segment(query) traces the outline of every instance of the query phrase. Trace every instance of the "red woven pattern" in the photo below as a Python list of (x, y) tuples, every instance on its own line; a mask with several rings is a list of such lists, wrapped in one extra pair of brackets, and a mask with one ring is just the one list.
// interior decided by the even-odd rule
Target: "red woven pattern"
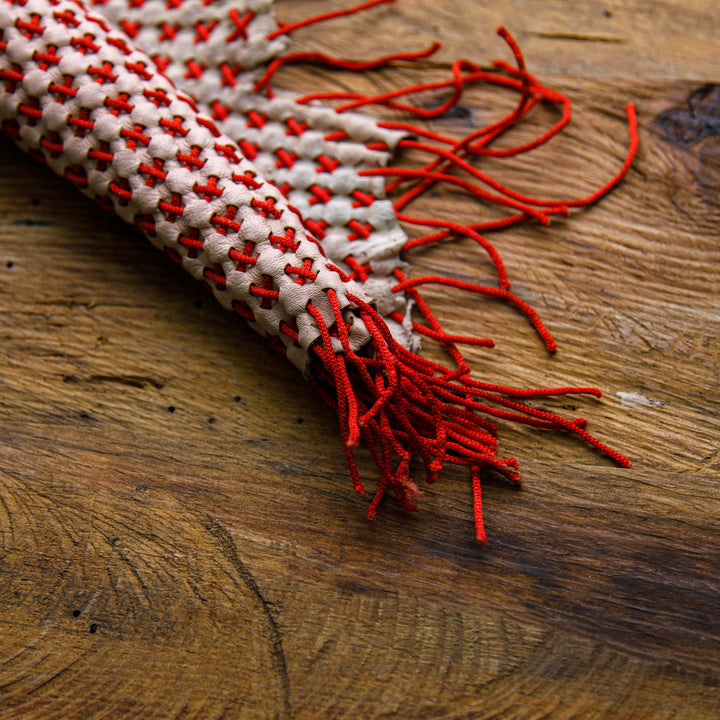
[(169, 62), (181, 64), (181, 74), (191, 77), (201, 76), (208, 67), (218, 69), (231, 84), (239, 74), (268, 61), (283, 51), (288, 43), (281, 31), (275, 37), (267, 37), (279, 29), (273, 16), (271, 0), (199, 0), (93, 0), (90, 4), (96, 7), (140, 48), (148, 52), (162, 71)]
[[(287, 206), (279, 190), (262, 180), (230, 139), (221, 135), (210, 118), (197, 114), (193, 100), (175, 92), (168, 80), (154, 73), (147, 57), (111, 31), (104, 21), (72, 1), (20, 0), (3, 8), (3, 31), (0, 49), (0, 78), (4, 83), (1, 114), (3, 130), (37, 159), (47, 164), (97, 201), (121, 215), (198, 278), (207, 283), (225, 306), (236, 309), (262, 333), (274, 339), (304, 371), (308, 365), (307, 348), (320, 336), (314, 319), (304, 311), (308, 303), (316, 305), (332, 325), (332, 310), (316, 278), (345, 297), (345, 282), (328, 266), (318, 246), (308, 239), (298, 217)], [(368, 340), (360, 325), (353, 333), (357, 349)]]
[[(383, 297), (390, 297), (391, 273), (399, 264), (397, 254), (407, 239), (385, 195), (383, 177), (362, 177), (359, 171), (379, 168), (389, 160), (387, 149), (397, 143), (404, 133), (381, 128), (369, 118), (348, 114), (339, 114), (326, 107), (296, 105), (295, 96), (279, 92), (271, 99), (253, 90), (263, 70), (259, 64), (285, 48), (281, 35), (307, 23), (277, 26), (271, 16), (271, 2), (228, 2), (224, 0), (183, 0), (162, 13), (158, 3), (135, 0), (103, 0), (102, 12), (117, 26), (130, 33), (134, 45), (150, 54), (159, 69), (196, 101), (201, 111), (212, 119), (220, 131), (236, 140), (240, 150), (301, 212), (306, 229), (323, 242), (327, 255), (342, 267), (346, 274), (364, 283), (370, 261), (379, 258), (394, 258), (393, 264), (385, 263), (382, 273), (386, 287)], [(405, 295), (401, 292), (380, 307), (383, 315), (408, 311)], [(313, 23), (339, 14), (332, 13), (307, 20)], [(380, 4), (374, 0), (358, 8)], [(357, 6), (342, 12), (356, 12)]]

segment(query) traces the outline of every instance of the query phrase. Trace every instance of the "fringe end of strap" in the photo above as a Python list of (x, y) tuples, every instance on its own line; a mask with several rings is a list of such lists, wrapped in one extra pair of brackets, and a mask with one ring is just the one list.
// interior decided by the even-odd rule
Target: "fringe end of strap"
[[(334, 324), (328, 327), (319, 311), (311, 305), (307, 308), (320, 327), (321, 339), (314, 347), (316, 385), (322, 397), (338, 414), (344, 449), (355, 491), (366, 493), (353, 452), (361, 437), (370, 451), (380, 474), (380, 482), (367, 510), (367, 519), (374, 519), (378, 506), (390, 489), (404, 509), (413, 511), (422, 492), (411, 476), (413, 461), (418, 458), (424, 466), (426, 483), (432, 484), (445, 464), (467, 466), (471, 474), (477, 539), (482, 545), (487, 541), (482, 517), (481, 470), (493, 470), (517, 485), (522, 481), (515, 458), (498, 456), (497, 428), (493, 420), (498, 419), (576, 435), (623, 467), (630, 467), (630, 460), (602, 443), (587, 432), (585, 418), (568, 419), (519, 402), (523, 398), (571, 394), (602, 395), (598, 388), (574, 387), (523, 390), (482, 383), (471, 378), (466, 367), (451, 370), (414, 354), (395, 341), (381, 316), (369, 305), (355, 296), (348, 297), (356, 306), (355, 316), (364, 323), (372, 339), (362, 355), (351, 350), (348, 337), (349, 318), (342, 311), (334, 291), (327, 292), (334, 315)], [(343, 348), (338, 353), (337, 340)]]

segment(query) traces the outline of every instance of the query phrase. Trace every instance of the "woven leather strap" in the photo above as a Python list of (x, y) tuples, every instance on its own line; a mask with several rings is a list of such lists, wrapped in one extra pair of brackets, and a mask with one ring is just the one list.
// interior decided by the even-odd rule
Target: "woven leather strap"
[[(299, 210), (306, 228), (321, 242), (328, 257), (367, 289), (398, 342), (417, 351), (421, 339), (411, 331), (410, 304), (405, 292), (390, 290), (398, 283), (392, 273), (405, 265), (398, 256), (407, 239), (385, 190), (385, 177), (359, 175), (361, 171), (386, 166), (397, 143), (407, 133), (380, 127), (372, 117), (358, 113), (337, 113), (333, 108), (317, 104), (298, 104), (294, 93), (278, 91), (271, 97), (252, 91), (267, 62), (286, 50), (287, 36), (279, 35), (271, 0), (94, 0), (93, 5), (118, 32), (126, 33), (133, 45), (148, 53), (159, 70), (196, 101), (203, 114), (211, 118), (221, 132), (235, 140), (242, 153), (256, 165), (264, 177), (279, 188), (291, 204)], [(402, 325), (388, 317), (397, 312), (406, 319)]]
[[(19, 0), (0, 6), (0, 117), (3, 131), (35, 157), (75, 184), (80, 190), (133, 224), (195, 277), (207, 283), (223, 306), (234, 309), (306, 373), (309, 364), (308, 348), (320, 337), (316, 322), (306, 309), (312, 303), (330, 327), (335, 321), (325, 292), (334, 290), (344, 311), (350, 304), (346, 292), (367, 298), (357, 283), (344, 281), (328, 262), (277, 188), (266, 182), (230, 138), (221, 134), (211, 119), (201, 115), (192, 99), (176, 91), (168, 79), (154, 72), (152, 61), (77, 0)], [(368, 340), (361, 320), (356, 319), (350, 329), (351, 346), (358, 351)]]

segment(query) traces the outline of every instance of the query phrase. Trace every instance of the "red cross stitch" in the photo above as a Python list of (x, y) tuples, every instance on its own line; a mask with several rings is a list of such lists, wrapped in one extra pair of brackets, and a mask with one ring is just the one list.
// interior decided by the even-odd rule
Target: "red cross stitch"
[(246, 12), (244, 16), (241, 19), (237, 10), (234, 8), (229, 11), (228, 16), (235, 26), (235, 28), (231, 34), (226, 37), (226, 42), (230, 43), (239, 39), (246, 40), (248, 39), (247, 30), (248, 25), (254, 17), (254, 13), (251, 11)]
[(28, 104), (19, 104), (18, 108), (18, 112), (27, 117), (29, 126), (35, 126), (37, 122), (42, 116), (42, 112), (40, 109), (39, 100), (36, 98), (28, 98)]
[(340, 162), (336, 159), (332, 159), (321, 153), (316, 159), (321, 167), (317, 167), (317, 172), (332, 172), (338, 168)]
[(70, 97), (74, 97), (77, 93), (77, 91), (71, 87), (74, 79), (71, 75), (66, 75), (63, 79), (63, 85), (51, 84), (49, 87), (49, 91), (57, 95), (56, 103), (62, 103)]
[(174, 40), (177, 34), (180, 29), (180, 25), (176, 25), (172, 26), (164, 22), (160, 24), (160, 28), (161, 32), (158, 36), (158, 40), (162, 42), (166, 40)]
[(50, 67), (56, 65), (60, 62), (60, 58), (56, 54), (57, 47), (53, 45), (49, 45), (46, 53), (35, 52), (33, 55), (33, 60), (39, 63), (39, 68), (44, 71)]
[(90, 110), (86, 108), (81, 108), (78, 116), (69, 116), (67, 119), (67, 123), (77, 128), (75, 135), (80, 138), (85, 137), (86, 133), (92, 130), (94, 126), (93, 121), (89, 120)]
[(76, 28), (81, 22), (75, 17), (75, 13), (71, 10), (64, 10), (61, 12), (54, 12), (53, 17), (67, 27)]
[(48, 151), (52, 158), (57, 158), (63, 153), (63, 143), (61, 138), (57, 132), (50, 132), (49, 137), (43, 136), (41, 137), (40, 142), (41, 146)]
[(94, 77), (95, 81), (101, 84), (108, 82), (112, 83), (116, 81), (118, 76), (112, 72), (113, 67), (112, 63), (105, 61), (101, 67), (91, 67), (87, 69), (88, 74)]
[(65, 170), (65, 177), (71, 182), (81, 188), (87, 187), (88, 183), (86, 170), (80, 165), (73, 165)]
[(105, 107), (110, 108), (113, 115), (117, 116), (123, 113), (131, 113), (135, 106), (128, 104), (129, 95), (126, 93), (121, 93), (118, 98), (106, 98), (104, 102)]
[(317, 221), (310, 219), (305, 218), (304, 223), (305, 227), (314, 235), (321, 240), (326, 236), (327, 221), (321, 220)]
[(261, 308), (266, 309), (270, 309), (275, 301), (277, 301), (279, 297), (279, 292), (273, 289), (273, 278), (269, 275), (266, 274), (262, 276), (262, 287), (258, 287), (255, 285), (251, 285), (249, 290), (252, 295), (262, 298), (261, 304)]
[(231, 110), (229, 106), (223, 105), (218, 101), (216, 100), (211, 103), (212, 114), (211, 116), (213, 120), (217, 120), (222, 121), (226, 120), (230, 115)]
[(23, 31), (22, 35), (28, 39), (44, 34), (44, 28), (40, 24), (40, 15), (32, 14), (30, 22), (28, 22), (18, 19), (15, 24), (17, 28)]
[(356, 232), (347, 235), (348, 240), (352, 241), (360, 238), (367, 239), (374, 230), (370, 224), (361, 225), (357, 220), (351, 220), (346, 224)]
[(182, 163), (184, 167), (190, 170), (201, 169), (205, 164), (206, 160), (200, 160), (199, 157), (202, 149), (198, 146), (193, 146), (189, 155), (178, 151), (176, 158)]
[(247, 126), (249, 127), (264, 128), (267, 121), (267, 116), (261, 114), (252, 109), (248, 114), (248, 119)]
[(134, 224), (145, 233), (153, 238), (156, 234), (155, 222), (153, 216), (149, 214), (140, 214), (135, 216), (134, 220)]
[[(141, 62), (132, 63), (132, 62), (125, 63), (125, 67), (132, 72), (140, 76), (144, 80), (150, 80), (152, 77), (152, 73), (147, 70), (145, 63)], [(145, 90), (143, 94), (145, 94)]]
[(237, 263), (237, 270), (244, 272), (247, 270), (248, 265), (255, 265), (257, 262), (257, 258), (251, 254), (255, 248), (255, 243), (251, 241), (247, 241), (242, 251), (231, 248), (228, 253), (230, 258)]
[(330, 201), (332, 194), (328, 189), (322, 189), (319, 185), (315, 184), (310, 187), (311, 191), (315, 197), (308, 198), (308, 204), (313, 205), (319, 202), (326, 203)]
[(160, 89), (153, 90), (147, 89), (143, 91), (143, 95), (154, 103), (157, 107), (164, 106), (169, 106), (171, 102), (164, 90)]
[(230, 205), (223, 216), (215, 215), (211, 217), (210, 221), (214, 226), (218, 228), (218, 233), (222, 235), (226, 235), (228, 231), (237, 232), (240, 230), (242, 223), (242, 219), (239, 223), (234, 220), (238, 210), (237, 206)]
[(242, 138), (237, 142), (243, 154), (247, 159), (251, 160), (255, 160), (257, 156), (258, 152), (258, 146), (252, 144), (244, 138)]
[(251, 202), (251, 206), (263, 217), (270, 217), (278, 219), (282, 216), (282, 211), (275, 207), (275, 199), (272, 197), (267, 197), (265, 201), (254, 199)]
[(193, 60), (186, 61), (186, 66), (188, 70), (183, 76), (187, 79), (199, 79), (202, 77), (204, 69), (205, 69), (203, 65), (197, 63)]
[(146, 186), (150, 187), (154, 187), (157, 180), (163, 182), (167, 177), (167, 173), (163, 171), (164, 161), (160, 159), (154, 159), (154, 163), (152, 167), (144, 164), (140, 164), (138, 169), (140, 173), (148, 176), (146, 183)]
[(198, 184), (194, 185), (193, 190), (195, 193), (203, 199), (209, 202), (214, 198), (219, 198), (223, 193), (223, 189), (217, 187), (218, 178), (214, 176), (210, 176), (206, 185), (202, 185)]
[(286, 228), (286, 233), (284, 237), (273, 235), (269, 235), (268, 238), (271, 242), (285, 252), (287, 251), (294, 252), (298, 249), (299, 245), (295, 241), (295, 229), (288, 227), (290, 228)]
[(221, 86), (235, 87), (237, 84), (236, 77), (241, 69), (239, 66), (230, 67), (228, 63), (222, 63), (220, 66), (220, 72), (222, 77)]
[(247, 126), (250, 127), (255, 127), (259, 129), (264, 127), (267, 121), (267, 116), (261, 115), (254, 110), (250, 110), (247, 115), (248, 119)]
[(168, 66), (172, 64), (172, 59), (169, 57), (165, 57), (158, 55), (153, 55), (152, 58), (160, 74), (164, 74)]
[(172, 120), (164, 118), (159, 119), (160, 126), (164, 127), (169, 135), (176, 137), (186, 137), (189, 131), (182, 127), (183, 122), (183, 118), (179, 116), (175, 116)]
[(303, 134), (307, 129), (308, 125), (305, 123), (299, 123), (293, 118), (291, 117), (286, 120), (286, 124), (289, 128), (286, 132), (287, 135), (294, 135), (299, 136)]
[(233, 181), (241, 183), (246, 187), (251, 190), (255, 190), (261, 188), (261, 183), (256, 180), (254, 175), (249, 171), (247, 171), (243, 174), (233, 174), (232, 177)]
[(370, 271), (370, 267), (369, 263), (365, 265), (360, 264), (352, 255), (345, 257), (344, 261), (353, 271), (352, 275), (362, 282), (366, 282), (368, 278), (368, 274)]
[(120, 26), (125, 33), (132, 39), (136, 38), (137, 35), (141, 27), (141, 22), (132, 23), (126, 19), (120, 20)]
[(127, 148), (134, 150), (136, 149), (138, 143), (147, 146), (149, 145), (151, 138), (148, 136), (143, 134), (142, 132), (145, 128), (139, 124), (135, 124), (132, 130), (125, 128), (120, 131), (120, 135), (127, 139)]
[(211, 31), (217, 26), (218, 22), (217, 20), (214, 20), (204, 25), (200, 22), (197, 23), (195, 27), (196, 31), (196, 36), (194, 40), (195, 44), (209, 40)]
[(351, 194), (357, 201), (352, 204), (354, 208), (362, 205), (369, 206), (373, 204), (376, 199), (373, 195), (364, 193), (359, 190), (354, 190)]
[[(165, 217), (168, 222), (174, 222), (182, 215), (184, 210), (181, 197), (178, 193), (172, 193), (170, 202), (163, 200), (160, 201), (158, 205), (159, 209), (165, 214)], [(197, 230), (194, 231), (197, 235)]]
[(88, 33), (81, 38), (71, 38), (71, 45), (83, 54), (95, 54), (100, 50), (100, 46), (95, 43), (95, 37)]
[(199, 230), (196, 228), (190, 228), (186, 236), (182, 234), (178, 236), (177, 241), (180, 244), (188, 248), (188, 257), (193, 258), (197, 257), (198, 251), (203, 248), (203, 241), (199, 239)]
[(303, 262), (303, 266), (299, 267), (287, 266), (285, 269), (285, 273), (289, 275), (295, 275), (296, 277), (295, 284), (303, 285), (306, 282), (312, 282), (317, 278), (317, 274), (312, 271), (313, 260), (306, 258)]
[(129, 186), (128, 180), (125, 178), (118, 178), (117, 182), (110, 182), (108, 190), (119, 197), (118, 202), (120, 206), (126, 206), (132, 197), (132, 193)]
[(218, 289), (225, 290), (226, 286), (226, 278), (220, 265), (215, 264), (213, 268), (205, 268), (203, 273), (206, 278), (215, 284)]
[(236, 153), (234, 148), (230, 145), (224, 145), (219, 143), (215, 143), (214, 149), (232, 163), (239, 164), (241, 160)]
[(282, 167), (292, 168), (294, 165), (297, 158), (297, 153), (288, 153), (285, 149), (281, 148), (276, 151), (277, 158), (279, 158), (275, 166), (279, 168)]
[(0, 70), (0, 79), (6, 80), (5, 91), (11, 93), (15, 92), (18, 84), (22, 81), (24, 76), (22, 72), (20, 72), (20, 65), (14, 64), (11, 70)]
[(91, 159), (96, 160), (96, 166), (99, 171), (104, 171), (113, 160), (114, 155), (109, 152), (109, 142), (101, 142), (98, 150), (90, 150), (87, 156)]

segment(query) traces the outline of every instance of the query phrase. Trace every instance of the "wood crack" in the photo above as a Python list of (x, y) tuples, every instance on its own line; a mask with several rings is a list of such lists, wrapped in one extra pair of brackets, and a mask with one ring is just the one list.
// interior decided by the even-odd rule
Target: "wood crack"
[(274, 662), (282, 690), (284, 713), (287, 717), (291, 711), (290, 697), (291, 693), (290, 681), (281, 633), (273, 613), (273, 605), (266, 600), (254, 576), (245, 563), (239, 557), (235, 543), (229, 531), (213, 517), (207, 514), (199, 514), (199, 518), (206, 529), (217, 542), (220, 550), (225, 558), (239, 574), (249, 591), (253, 594), (259, 603), (265, 615), (268, 625)]

